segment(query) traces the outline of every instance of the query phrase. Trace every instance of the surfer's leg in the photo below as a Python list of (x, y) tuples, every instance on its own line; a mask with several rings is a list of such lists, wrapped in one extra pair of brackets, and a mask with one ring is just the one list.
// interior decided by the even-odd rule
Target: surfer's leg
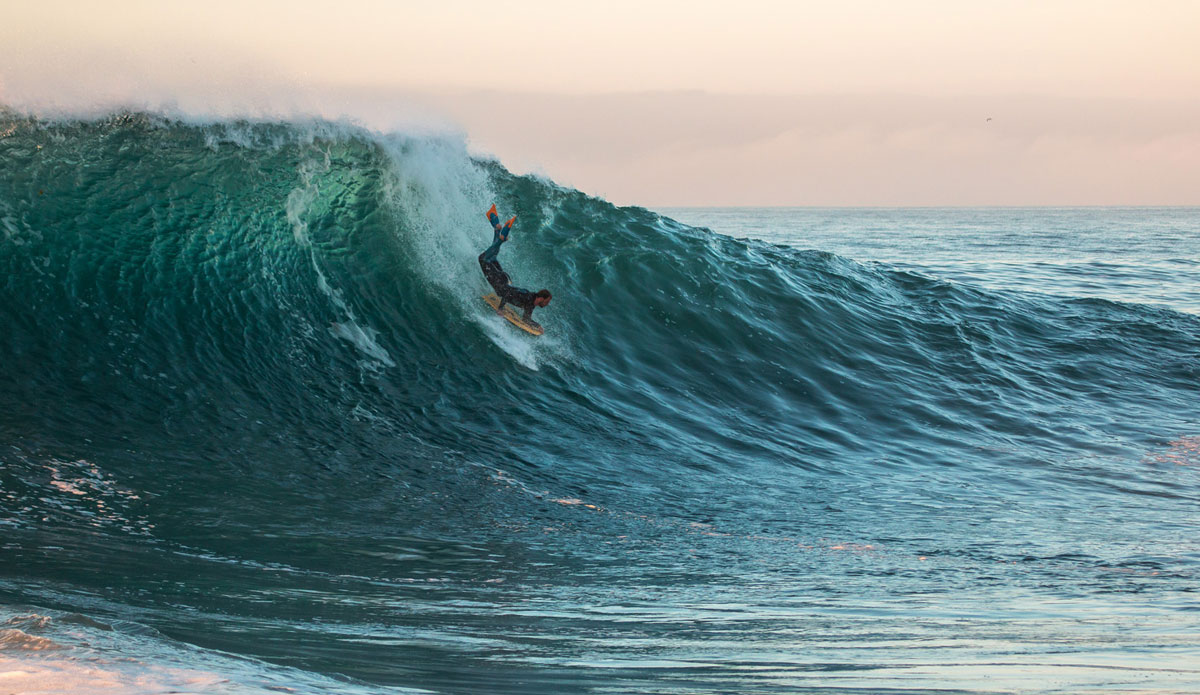
[(502, 243), (504, 243), (504, 239), (499, 236), (498, 230), (496, 236), (491, 246), (480, 255), (480, 263), (488, 262), (486, 263), (496, 262), (499, 251)]
[(486, 280), (498, 294), (502, 293), (507, 287), (509, 283), (507, 276), (503, 271), (498, 261), (494, 259), (487, 259), (485, 254), (481, 254), (478, 258), (479, 263)]

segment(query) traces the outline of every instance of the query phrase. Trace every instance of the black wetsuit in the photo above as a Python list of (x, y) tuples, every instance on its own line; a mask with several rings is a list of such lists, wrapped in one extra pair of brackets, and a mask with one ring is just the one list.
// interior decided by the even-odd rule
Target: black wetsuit
[(492, 286), (500, 300), (500, 309), (506, 304), (512, 304), (524, 309), (524, 319), (530, 321), (536, 298), (536, 293), (511, 285), (509, 277), (503, 270), (496, 257), (500, 242), (496, 241), (492, 246), (478, 257), (481, 269), (488, 283)]

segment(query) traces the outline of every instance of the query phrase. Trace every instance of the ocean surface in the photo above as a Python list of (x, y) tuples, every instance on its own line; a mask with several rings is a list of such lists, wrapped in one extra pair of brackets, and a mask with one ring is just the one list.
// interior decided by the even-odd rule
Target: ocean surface
[[(184, 122), (141, 112), (53, 122), (0, 114), (0, 693), (1189, 693), (1200, 692), (1200, 209), (626, 209), (471, 155), (461, 139), (379, 133), (330, 122)], [(474, 258), (492, 239), (483, 213), (493, 201), (518, 223), (500, 258), (519, 285), (553, 291), (540, 340), (515, 331), (479, 300), (486, 288)]]

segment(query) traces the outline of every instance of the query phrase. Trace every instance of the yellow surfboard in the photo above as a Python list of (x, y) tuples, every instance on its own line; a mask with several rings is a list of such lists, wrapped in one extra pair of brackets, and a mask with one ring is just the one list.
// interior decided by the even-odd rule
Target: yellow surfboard
[[(522, 315), (516, 311), (512, 305), (506, 304), (501, 313), (508, 321), (525, 331), (531, 334), (541, 336), (544, 332), (543, 326), (531, 320), (525, 320)], [(500, 299), (495, 293), (482, 295), (483, 299), (494, 309), (498, 309), (500, 303)]]

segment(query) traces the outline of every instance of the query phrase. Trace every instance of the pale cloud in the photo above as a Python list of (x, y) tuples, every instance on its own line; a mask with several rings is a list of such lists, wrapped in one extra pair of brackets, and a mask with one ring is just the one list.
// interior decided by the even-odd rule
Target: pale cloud
[(727, 93), (1010, 93), (1153, 98), (1200, 98), (1200, 47), (1194, 33), (1200, 22), (1200, 4), (1189, 0), (1157, 0), (1148, 4), (1107, 0), (1004, 0), (984, 3), (955, 0), (843, 0), (837, 3), (794, 0), (703, 1), (612, 0), (605, 2), (444, 0), (436, 3), (312, 0), (169, 2), (134, 0), (88, 3), (45, 0), (8, 4), (0, 13), (0, 56), (22, 54), (51, 59), (62, 48), (90, 46), (137, 53), (146, 63), (194, 62), (200, 71), (219, 69), (229, 54), (252, 56), (257, 63), (276, 65), (294, 81), (382, 87), (478, 88), (557, 93), (691, 89)]
[(1075, 205), (1200, 204), (1200, 102), (1183, 101), (996, 96), (989, 97), (851, 96), (832, 95), (760, 96), (681, 93), (581, 96), (411, 93), (407, 100), (425, 100), (462, 122), (476, 148), (491, 152), (510, 166), (544, 171), (556, 179), (622, 203), (669, 205)]
[(664, 2), (567, 3), (538, 0), (507, 4), (469, 0), (430, 3), (236, 2), (172, 3), (129, 0), (110, 4), (14, 3), (0, 11), (0, 101), (41, 112), (89, 112), (116, 107), (147, 108), (200, 116), (344, 116), (377, 128), (460, 130), (478, 153), (494, 155), (517, 171), (535, 171), (616, 202), (655, 205), (1199, 204), (1200, 198), (1200, 53), (1193, 33), (1200, 24), (1200, 2), (990, 2), (850, 0), (839, 4), (756, 0), (691, 3), (685, 13)]

